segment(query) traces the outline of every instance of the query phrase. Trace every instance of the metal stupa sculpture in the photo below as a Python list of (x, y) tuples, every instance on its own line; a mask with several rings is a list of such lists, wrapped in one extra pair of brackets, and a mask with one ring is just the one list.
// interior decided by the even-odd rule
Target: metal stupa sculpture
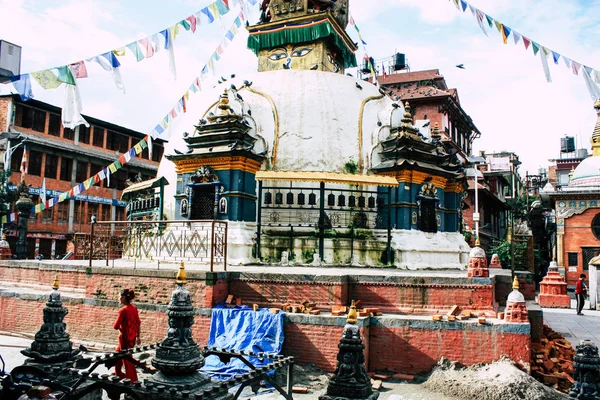
[(186, 287), (187, 280), (183, 261), (181, 263), (176, 279), (177, 288), (172, 292), (171, 299), (167, 308), (168, 324), (167, 337), (157, 346), (156, 355), (152, 361), (152, 365), (160, 371), (153, 376), (152, 380), (166, 385), (187, 384), (193, 387), (196, 385), (200, 386), (210, 379), (196, 371), (204, 365), (204, 358), (201, 354), (199, 347), (193, 340), (191, 328), (194, 322), (194, 312), (189, 291)]
[(330, 378), (326, 393), (318, 398), (321, 400), (332, 400), (361, 399), (374, 400), (379, 397), (379, 392), (373, 392), (370, 378), (367, 373), (365, 366), (364, 345), (360, 336), (360, 329), (357, 323), (357, 313), (354, 301), (352, 301), (343, 332), (342, 337), (338, 345), (339, 351), (337, 358), (337, 366), (332, 378)]
[(600, 363), (600, 359), (597, 346), (592, 341), (586, 340), (582, 340), (576, 348), (576, 354), (574, 358), (574, 365), (575, 369), (573, 375), (575, 381), (569, 391), (569, 398), (588, 400), (595, 400), (600, 398), (599, 393), (600, 381), (599, 377)]
[(22, 354), (31, 358), (34, 363), (59, 363), (73, 360), (75, 356), (79, 353), (79, 349), (74, 349), (70, 340), (70, 336), (66, 331), (66, 324), (62, 321), (68, 312), (67, 308), (63, 307), (59, 290), (59, 283), (58, 276), (56, 276), (52, 286), (52, 291), (46, 304), (43, 310), (43, 323), (40, 329), (35, 335), (30, 347), (21, 351)]

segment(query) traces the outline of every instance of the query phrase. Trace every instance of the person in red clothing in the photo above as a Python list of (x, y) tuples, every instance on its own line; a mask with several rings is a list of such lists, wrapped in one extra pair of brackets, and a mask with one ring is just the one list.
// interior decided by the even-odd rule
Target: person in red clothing
[[(121, 293), (120, 301), (123, 306), (119, 310), (118, 315), (113, 327), (120, 331), (119, 338), (119, 344), (115, 350), (118, 351), (129, 349), (141, 344), (140, 332), (141, 324), (138, 309), (131, 303), (135, 297), (134, 291), (129, 289), (124, 289)], [(118, 360), (115, 366), (115, 375), (123, 378), (127, 378), (134, 382), (138, 380), (137, 374), (135, 366), (132, 362), (125, 360)], [(122, 372), (123, 363), (125, 368), (125, 373)]]
[(584, 306), (585, 300), (587, 293), (587, 287), (584, 281), (586, 277), (586, 274), (581, 274), (576, 284), (576, 288), (575, 292), (577, 301), (577, 315), (583, 315), (582, 310)]

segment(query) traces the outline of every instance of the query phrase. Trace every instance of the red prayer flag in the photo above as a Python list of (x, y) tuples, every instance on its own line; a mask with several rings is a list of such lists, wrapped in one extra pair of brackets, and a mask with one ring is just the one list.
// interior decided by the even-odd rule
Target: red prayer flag
[(121, 166), (126, 164), (127, 162), (126, 158), (125, 160), (125, 155), (123, 154), (118, 158), (120, 159), (118, 159), (121, 165)]
[(87, 70), (84, 61), (80, 61), (78, 62), (70, 65), (72, 73), (74, 74), (75, 78), (79, 79), (80, 78), (87, 78), (88, 76)]
[(176, 118), (177, 117), (177, 113), (175, 109), (172, 109), (170, 113), (170, 114), (172, 118)]
[(531, 42), (529, 39), (524, 36), (522, 36), (522, 39), (524, 43), (526, 50), (527, 50)]
[(190, 23), (190, 24), (192, 32), (195, 33), (196, 28), (197, 20), (195, 15), (192, 15), (185, 19)]
[(20, 168), (20, 173), (23, 175), (27, 174), (27, 151), (26, 146), (24, 146), (22, 158)]

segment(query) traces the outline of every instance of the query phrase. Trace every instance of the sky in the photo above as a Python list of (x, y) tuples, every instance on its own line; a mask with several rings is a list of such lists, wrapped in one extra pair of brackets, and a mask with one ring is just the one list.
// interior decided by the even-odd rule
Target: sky
[[(458, 11), (452, 0), (350, 0), (350, 11), (360, 30), (370, 56), (380, 60), (397, 52), (406, 53), (411, 70), (439, 69), (449, 87), (457, 89), (462, 107), (471, 117), (482, 134), (474, 143), (474, 150), (490, 152), (511, 151), (518, 154), (523, 164), (519, 170), (522, 176), (547, 166), (549, 159), (560, 157), (560, 137), (575, 135), (578, 147), (590, 148), (589, 141), (596, 119), (592, 100), (581, 75), (575, 76), (560, 59), (557, 66), (549, 59), (552, 82), (547, 84), (539, 55), (534, 57), (531, 47), (526, 51), (522, 41), (515, 45), (511, 35), (506, 45), (496, 29), (487, 29), (489, 37), (483, 34), (471, 13)], [(0, 0), (0, 38), (23, 47), (21, 73), (31, 72), (75, 62), (117, 48), (166, 28), (207, 6), (211, 0), (53, 0)], [(96, 65), (88, 67), (89, 78), (78, 80), (85, 114), (147, 133), (168, 113), (198, 75), (238, 14), (238, 9), (233, 9), (221, 22), (198, 27), (195, 34), (183, 31), (175, 40), (176, 81), (169, 72), (168, 54), (164, 51), (138, 63), (132, 55), (121, 59), (121, 72), (126, 88), (125, 95), (114, 86), (111, 75)], [(600, 33), (600, 1), (584, 0), (472, 0), (471, 4), (494, 18), (540, 44), (600, 71), (600, 54), (597, 50)], [(212, 87), (219, 76), (251, 74), (256, 70), (256, 57), (246, 47), (247, 34), (243, 28), (217, 63), (217, 77), (210, 76), (203, 84), (204, 88)], [(33, 84), (35, 99), (63, 106), (64, 88), (46, 91)], [(170, 129), (175, 134), (190, 130), (190, 126), (179, 126), (177, 118)], [(249, 18), (251, 25), (258, 21), (258, 12), (254, 9)], [(349, 25), (347, 31), (358, 42), (356, 31)], [(0, 85), (0, 93), (7, 93), (12, 85)], [(364, 53), (360, 49), (356, 58), (361, 59)], [(201, 91), (189, 99), (203, 96)], [(464, 69), (455, 68), (464, 63)]]

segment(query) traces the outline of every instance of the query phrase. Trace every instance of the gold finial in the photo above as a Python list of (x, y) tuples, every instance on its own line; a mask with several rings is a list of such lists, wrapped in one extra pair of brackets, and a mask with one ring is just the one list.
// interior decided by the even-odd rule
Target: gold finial
[(593, 156), (600, 156), (600, 99), (595, 101), (594, 106), (598, 116), (597, 120), (591, 139), (591, 145), (593, 153)]
[(401, 121), (402, 121), (402, 126), (411, 127), (413, 127), (411, 109), (408, 100), (405, 104), (403, 117)]
[(431, 136), (432, 139), (436, 140), (440, 140), (441, 138), (441, 136), (439, 128), (438, 123), (436, 122), (433, 129)]
[(187, 284), (187, 280), (184, 263), (183, 260), (180, 264), (179, 270), (176, 277), (176, 283), (182, 285), (183, 285)]
[(354, 299), (351, 303), (350, 309), (347, 316), (347, 323), (354, 324), (358, 323), (357, 322), (357, 312)]
[(479, 238), (476, 238), (475, 245), (475, 246), (479, 247), (480, 246), (480, 242)]
[[(570, 183), (572, 179), (575, 171), (574, 167), (572, 167), (570, 172), (569, 175), (569, 181)], [(596, 155), (595, 153), (594, 155)], [(592, 139), (593, 141), (593, 138)]]
[(519, 290), (519, 281), (517, 276), (515, 275), (513, 282), (513, 286), (512, 284), (513, 289), (518, 290)]
[(59, 288), (59, 278), (58, 273), (55, 277), (55, 278), (53, 282), (52, 288), (56, 290), (60, 289)]

